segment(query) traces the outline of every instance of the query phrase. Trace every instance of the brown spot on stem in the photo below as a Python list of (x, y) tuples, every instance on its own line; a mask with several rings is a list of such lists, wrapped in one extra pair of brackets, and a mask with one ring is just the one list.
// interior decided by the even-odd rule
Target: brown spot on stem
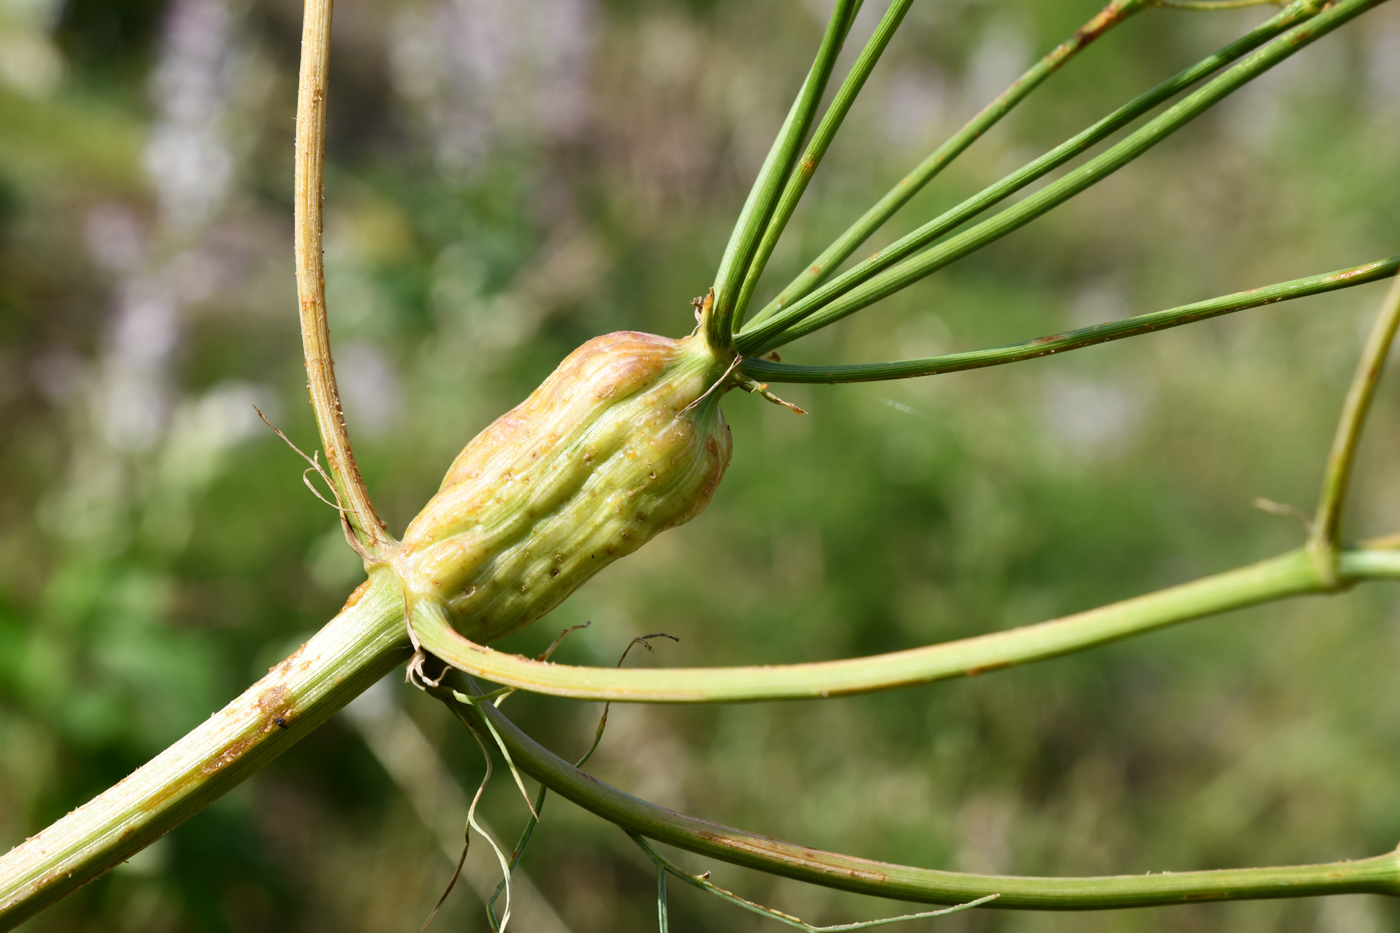
[(854, 879), (878, 883), (887, 882), (890, 878), (878, 863), (808, 848), (757, 836), (743, 837), (714, 832), (700, 831), (698, 835), (715, 843), (725, 849), (749, 852), (792, 865), (798, 865), (817, 869), (828, 875), (844, 875)]
[[(257, 736), (248, 736), (228, 744), (216, 757), (209, 760), (200, 770), (200, 774), (205, 777), (213, 775), (242, 756), (245, 752), (256, 744)], [(173, 796), (176, 790), (183, 789), (182, 785), (169, 790), (168, 795)]]
[[(301, 656), (306, 646), (304, 642), (293, 654), (268, 670), (270, 674), (275, 673), (280, 676), (284, 676), (290, 672), (293, 666)], [(302, 669), (306, 669), (304, 665)]]
[(1084, 26), (1077, 30), (1072, 39), (1060, 48), (1065, 51), (1054, 64), (1055, 69), (1060, 66), (1070, 51), (1081, 49), (1091, 43), (1111, 27), (1124, 19), (1128, 11), (1127, 5), (1116, 1), (1109, 4)]
[(257, 701), (257, 707), (264, 713), (264, 719), (258, 730), (263, 733), (268, 732), (276, 719), (291, 721), (297, 714), (293, 696), (287, 688), (281, 685), (274, 685), (266, 688), (260, 692)]
[(363, 596), (370, 586), (370, 581), (366, 580), (361, 584), (351, 593), (343, 607), (342, 611), (350, 608), (356, 605)]

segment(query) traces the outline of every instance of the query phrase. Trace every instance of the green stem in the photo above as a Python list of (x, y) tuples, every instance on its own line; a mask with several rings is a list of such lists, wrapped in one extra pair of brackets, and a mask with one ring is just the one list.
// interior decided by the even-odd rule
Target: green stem
[[(555, 792), (629, 832), (727, 862), (818, 885), (882, 897), (937, 904), (959, 904), (994, 894), (998, 897), (983, 907), (1005, 909), (1082, 910), (1170, 905), (1207, 901), (1293, 897), (1367, 892), (1400, 897), (1400, 855), (1394, 852), (1366, 859), (1315, 865), (1092, 877), (1028, 877), (967, 874), (892, 864), (819, 850), (698, 819), (631, 796), (574, 767), (536, 743), (489, 704), (459, 704), (440, 692), (457, 718), (479, 733), (486, 731), (486, 716), (522, 769)], [(480, 693), (470, 679), (454, 671), (449, 674), (455, 689)]]
[[(983, 222), (889, 268), (883, 268), (881, 253), (756, 327), (750, 326), (735, 343), (743, 355), (758, 356), (828, 325), (883, 298), (1015, 230), (1117, 171), (1249, 81), (1384, 0), (1341, 0), (1312, 19), (1283, 33), (1101, 154), (1055, 182)], [(944, 218), (969, 210), (965, 203)], [(903, 241), (892, 249), (908, 251)], [(946, 223), (942, 217), (934, 225)]]
[(1018, 362), (1162, 330), (1242, 310), (1350, 287), (1394, 276), (1400, 269), (1400, 256), (1318, 275), (1297, 279), (1173, 308), (1082, 328), (1021, 343), (915, 359), (877, 363), (824, 366), (803, 366), (746, 357), (741, 367), (742, 374), (756, 381), (771, 383), (845, 383), (890, 380), (949, 373)]
[(669, 933), (669, 917), (666, 879), (667, 873), (664, 867), (657, 866), (657, 894), (658, 916), (658, 927), (659, 933)]
[[(874, 656), (804, 664), (710, 668), (607, 669), (543, 663), (473, 644), (436, 619), (414, 624), (423, 648), (453, 667), (495, 682), (535, 692), (580, 699), (667, 703), (728, 702), (827, 697), (877, 691), (963, 676), (1069, 653), (1181, 622), (1283, 598), (1332, 590), (1335, 584), (1323, 577), (1305, 547), (1259, 563), (1092, 610), (1025, 627), (930, 646)], [(1340, 565), (1341, 579), (1348, 584), (1375, 577), (1394, 577), (1389, 551), (1381, 561), (1367, 552), (1345, 552)]]
[(702, 875), (694, 875), (686, 872), (665, 858), (641, 836), (628, 832), (629, 837), (639, 846), (658, 869), (674, 876), (689, 885), (753, 913), (808, 933), (833, 933), (868, 929), (921, 919), (943, 916), (982, 905), (997, 898), (994, 894), (958, 905), (941, 909), (872, 920), (816, 927), (788, 914), (741, 897), (708, 881), (708, 871)]
[[(1343, 583), (1363, 579), (1379, 580), (1384, 579), (1400, 580), (1400, 550), (1395, 549), (1385, 550), (1355, 550), (1343, 551), (1339, 557), (1338, 566)], [(1400, 547), (1400, 542), (1391, 542), (1390, 548)]]
[(755, 255), (744, 277), (734, 312), (735, 326), (741, 325), (752, 294), (783, 231), (832, 140), (867, 79), (914, 0), (893, 0), (856, 62), (852, 67), (820, 122), (796, 171), (790, 174), (776, 208), (764, 231)]
[(1340, 526), (1342, 510), (1364, 424), (1400, 322), (1400, 279), (1397, 279), (1388, 292), (1357, 366), (1345, 400), (1328, 460), (1317, 512), (1312, 531), (1311, 542), (1315, 550), (1334, 556), (1340, 547)]
[(709, 346), (724, 351), (732, 345), (734, 315), (738, 290), (773, 210), (780, 189), (791, 172), (797, 151), (806, 135), (842, 45), (859, 5), (858, 0), (837, 0), (815, 60), (764, 162), (742, 209), (720, 263), (713, 288), (714, 306), (707, 312), (703, 324)]
[(0, 857), (0, 930), (8, 930), (130, 857), (214, 801), (296, 743), (370, 685), (407, 659), (409, 651), (403, 624), (402, 602), (394, 582), (380, 578), (362, 587), (340, 613), (300, 649), (222, 709), (119, 783)]
[(782, 308), (805, 295), (822, 282), (870, 236), (959, 155), (1008, 113), (1046, 79), (1102, 34), (1145, 6), (1138, 0), (1113, 0), (1075, 33), (1036, 63), (951, 137), (928, 156), (818, 256), (754, 318), (754, 324), (765, 320)]

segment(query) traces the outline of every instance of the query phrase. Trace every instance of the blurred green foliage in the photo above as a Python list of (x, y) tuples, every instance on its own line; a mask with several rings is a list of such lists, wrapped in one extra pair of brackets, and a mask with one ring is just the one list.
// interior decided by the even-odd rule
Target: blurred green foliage
[[(255, 420), (254, 402), (308, 450), (314, 443), (293, 309), (290, 178), (299, 6), (289, 0), (6, 0), (0, 16), (0, 836), (13, 844), (119, 779), (231, 697), (333, 614), (360, 576), (332, 515), (298, 481), (301, 462)], [(774, 663), (879, 652), (1036, 621), (1262, 558), (1301, 540), (1297, 524), (1250, 508), (1255, 495), (1310, 508), (1337, 410), (1380, 285), (1014, 367), (881, 387), (792, 387), (806, 418), (744, 395), (728, 399), (736, 459), (708, 513), (611, 569), (506, 648), (537, 653), (564, 626), (592, 619), (555, 658), (609, 665), (632, 636), (662, 629), (682, 639), (630, 664)], [(746, 188), (813, 50), (825, 11), (813, 3), (344, 0), (335, 13), (327, 199), (328, 296), (348, 419), (369, 486), (394, 530), (404, 527), (469, 436), (525, 395), (571, 347), (605, 330), (687, 333)], [(1089, 874), (1316, 861), (1379, 853), (1400, 841), (1400, 613), (1394, 591), (1379, 587), (1243, 612), (996, 676), (842, 701), (687, 709), (619, 707), (592, 766), (600, 777), (670, 807), (815, 845), (919, 865), (1011, 873)], [(1400, 243), (1400, 10), (1382, 8), (1281, 68), (1102, 185), (1009, 239), (786, 353), (795, 361), (869, 361), (1005, 342), (1382, 257)], [(415, 929), (451, 868), (361, 735), (341, 716), (226, 800), (30, 924), (29, 930), (264, 931)], [(774, 290), (923, 153), (1094, 11), (1092, 5), (960, 2), (917, 4), (817, 177), (771, 267)], [(992, 180), (1243, 29), (1261, 14), (1154, 11), (1103, 38), (975, 147), (890, 225), (891, 237)], [(575, 931), (646, 930), (655, 924), (651, 868), (620, 831), (555, 800), (522, 865)], [(1074, 916), (972, 912), (908, 927), (954, 931), (1378, 931), (1400, 927), (1395, 905), (1354, 897)], [(1349, 520), (1355, 536), (1400, 530), (1400, 395), (1387, 383), (1373, 415)], [(723, 885), (821, 923), (893, 912), (892, 906), (714, 866)], [(590, 741), (596, 706), (520, 696), (509, 707), (525, 728), (567, 757)], [(428, 699), (395, 683), (393, 691), (467, 788), (482, 772), (473, 742)], [(683, 888), (671, 896), (676, 930), (749, 930), (764, 923)], [(511, 838), (526, 809), (499, 773), (484, 811)], [(486, 929), (474, 896), (459, 890), (437, 922), (443, 929)]]

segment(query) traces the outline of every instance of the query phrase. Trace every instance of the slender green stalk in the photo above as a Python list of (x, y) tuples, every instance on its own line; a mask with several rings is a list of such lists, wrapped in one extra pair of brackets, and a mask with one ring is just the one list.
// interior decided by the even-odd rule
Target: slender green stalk
[(1311, 536), (1314, 547), (1332, 555), (1337, 554), (1341, 544), (1340, 525), (1343, 506), (1363, 428), (1379, 381), (1400, 323), (1400, 279), (1397, 279), (1388, 292), (1358, 363), (1345, 401), (1329, 456)]
[(1387, 579), (1400, 580), (1400, 535), (1377, 542), (1389, 549), (1376, 549), (1345, 551), (1341, 553), (1338, 564), (1343, 587), (1349, 581), (1363, 578), (1377, 580)]
[[(757, 356), (828, 325), (887, 296), (1030, 222), (1121, 168), (1245, 84), (1293, 54), (1384, 0), (1341, 0), (1337, 4), (1275, 38), (1100, 155), (1055, 182), (979, 224), (891, 267), (881, 253), (754, 328), (751, 324), (735, 343), (744, 355)], [(964, 204), (929, 226), (943, 226), (951, 216), (971, 210)], [(891, 249), (908, 252), (906, 241), (927, 235), (917, 231)]]
[(300, 740), (365, 689), (408, 658), (409, 650), (403, 624), (402, 602), (395, 584), (382, 577), (358, 590), (343, 610), (307, 643), (225, 707), (119, 783), (0, 857), (0, 929), (7, 931), (123, 861), (203, 809)]
[(666, 882), (667, 872), (663, 867), (658, 867), (657, 876), (658, 933), (669, 933), (669, 918), (667, 888)]
[(1008, 113), (1046, 79), (1106, 31), (1147, 5), (1146, 0), (1113, 0), (1066, 40), (1037, 62), (959, 130), (920, 163), (817, 257), (754, 318), (755, 323), (765, 320), (778, 310), (805, 295), (822, 282), (870, 236), (959, 155)]
[(755, 255), (744, 277), (734, 312), (735, 327), (741, 325), (753, 292), (786, 225), (840, 126), (866, 81), (914, 0), (893, 0), (856, 62), (852, 67), (816, 129), (797, 170), (789, 175), (776, 208), (764, 231)]
[(762, 166), (740, 214), (720, 263), (713, 288), (714, 306), (706, 311), (704, 323), (707, 341), (712, 347), (723, 349), (731, 347), (737, 294), (774, 207), (780, 190), (791, 172), (800, 146), (806, 136), (844, 40), (859, 6), (858, 0), (836, 0), (815, 60)]
[(1395, 577), (1396, 552), (1343, 552), (1337, 583), (1323, 577), (1304, 547), (1259, 563), (1092, 610), (1033, 625), (930, 646), (874, 656), (804, 664), (710, 668), (614, 669), (547, 664), (470, 643), (446, 625), (415, 625), (422, 647), (453, 667), (492, 681), (530, 691), (580, 699), (667, 703), (703, 703), (828, 697), (876, 691), (964, 676), (1068, 653), (1186, 621), (1286, 597), (1327, 591), (1367, 579)]
[[(818, 885), (882, 897), (937, 904), (960, 904), (993, 894), (998, 898), (982, 906), (1002, 909), (1091, 910), (1193, 903), (1204, 901), (1293, 897), (1365, 892), (1400, 897), (1400, 852), (1360, 860), (1301, 866), (1174, 872), (1094, 877), (1027, 877), (966, 874), (886, 863), (816, 849), (747, 832), (672, 811), (623, 792), (574, 767), (536, 743), (489, 704), (458, 704), (448, 691), (438, 691), (455, 715), (478, 734), (486, 731), (487, 716), (520, 768), (555, 792), (629, 832), (727, 862)], [(449, 675), (451, 689), (480, 693), (470, 679), (453, 670)]]
[(803, 366), (746, 357), (740, 371), (753, 380), (771, 383), (842, 383), (890, 380), (948, 373), (1018, 362), (1158, 331), (1238, 311), (1358, 285), (1393, 276), (1400, 270), (1400, 255), (1320, 275), (1306, 277), (1173, 308), (998, 347), (891, 362), (826, 366)]

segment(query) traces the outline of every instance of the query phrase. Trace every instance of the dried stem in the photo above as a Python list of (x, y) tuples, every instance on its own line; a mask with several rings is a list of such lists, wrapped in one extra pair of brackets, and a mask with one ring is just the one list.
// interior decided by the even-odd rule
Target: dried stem
[(323, 170), (326, 128), (326, 104), (332, 0), (306, 0), (305, 5), (296, 126), (295, 189), (295, 255), (302, 338), (310, 397), (326, 457), (326, 464), (348, 525), (367, 564), (382, 558), (394, 545), (372, 503), (356, 463), (344, 419), (334, 373), (326, 308), (322, 240)]

